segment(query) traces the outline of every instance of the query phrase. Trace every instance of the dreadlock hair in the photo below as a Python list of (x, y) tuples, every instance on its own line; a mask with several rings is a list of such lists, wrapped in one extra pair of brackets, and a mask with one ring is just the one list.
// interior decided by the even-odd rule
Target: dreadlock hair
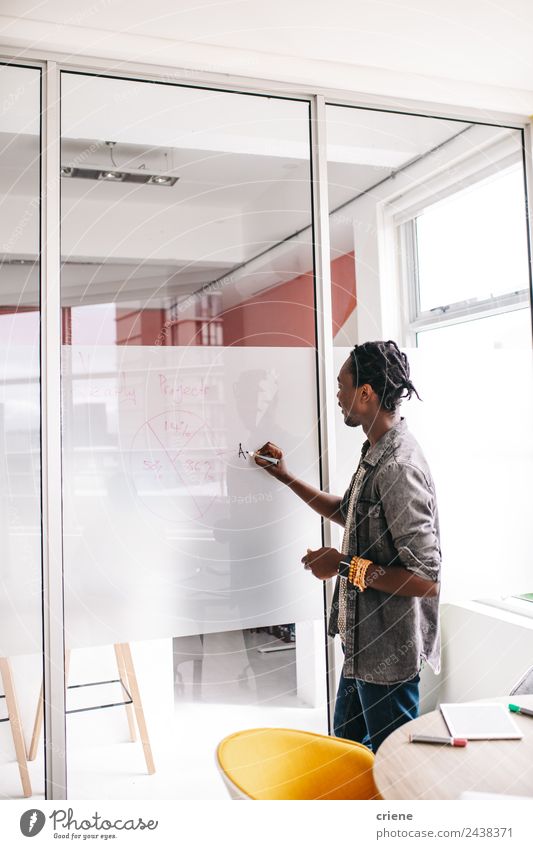
[(354, 387), (368, 383), (379, 397), (381, 407), (388, 411), (395, 411), (404, 397), (410, 398), (414, 392), (421, 401), (417, 391), (410, 379), (410, 370), (407, 356), (400, 350), (393, 340), (368, 342), (354, 347), (350, 353), (349, 363)]

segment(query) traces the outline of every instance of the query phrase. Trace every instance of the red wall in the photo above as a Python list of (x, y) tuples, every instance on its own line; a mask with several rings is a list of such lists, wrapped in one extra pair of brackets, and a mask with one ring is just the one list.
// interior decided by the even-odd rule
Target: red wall
[(116, 307), (116, 316), (117, 345), (142, 345), (151, 346), (156, 345), (165, 321), (165, 311), (161, 309), (146, 309), (140, 311)]
[[(247, 346), (267, 346), (290, 347), (315, 346), (315, 330), (313, 277), (311, 273), (306, 273), (257, 295), (222, 313), (224, 345)], [(351, 252), (334, 260), (331, 264), (332, 294), (332, 331), (334, 336), (356, 306), (355, 254)]]

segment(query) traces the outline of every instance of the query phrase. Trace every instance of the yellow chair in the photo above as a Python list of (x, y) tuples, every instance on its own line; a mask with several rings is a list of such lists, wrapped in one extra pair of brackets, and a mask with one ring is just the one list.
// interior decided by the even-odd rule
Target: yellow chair
[(237, 732), (223, 739), (217, 747), (217, 764), (232, 799), (247, 800), (329, 800), (382, 799), (374, 783), (372, 771), (375, 756), (368, 748), (357, 742), (299, 730), (279, 728), (258, 728)]

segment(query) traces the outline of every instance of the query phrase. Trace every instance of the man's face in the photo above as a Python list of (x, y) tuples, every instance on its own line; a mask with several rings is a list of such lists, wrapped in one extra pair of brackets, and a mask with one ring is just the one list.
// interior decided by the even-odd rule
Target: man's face
[(360, 425), (361, 401), (360, 397), (362, 387), (357, 388), (353, 386), (353, 381), (352, 374), (349, 368), (349, 361), (346, 361), (339, 372), (337, 380), (338, 386), (337, 398), (343, 414), (345, 424), (350, 427), (356, 427)]

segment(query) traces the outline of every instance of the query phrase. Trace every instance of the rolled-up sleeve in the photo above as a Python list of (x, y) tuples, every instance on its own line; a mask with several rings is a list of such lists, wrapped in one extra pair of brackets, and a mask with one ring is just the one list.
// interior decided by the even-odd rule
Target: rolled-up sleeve
[(415, 466), (402, 462), (395, 462), (384, 467), (379, 474), (379, 495), (385, 519), (400, 561), (403, 566), (421, 577), (435, 581), (440, 579), (441, 556), (436, 499), (434, 489), (422, 470)]

